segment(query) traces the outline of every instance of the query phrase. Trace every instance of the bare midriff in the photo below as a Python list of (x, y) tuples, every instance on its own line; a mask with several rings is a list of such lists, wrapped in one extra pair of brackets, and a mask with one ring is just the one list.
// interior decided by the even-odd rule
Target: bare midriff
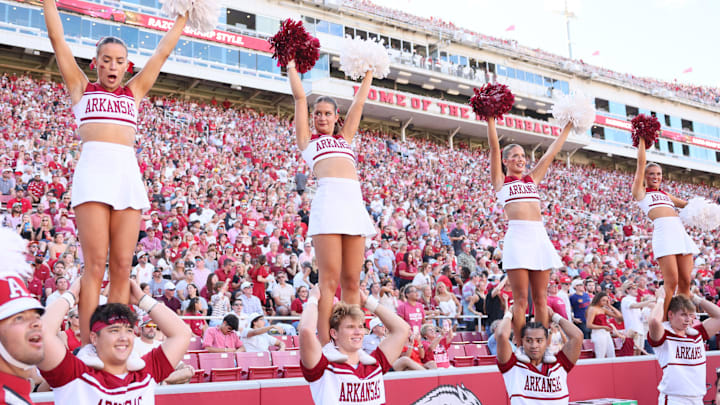
[(505, 205), (504, 209), (508, 220), (542, 221), (542, 218), (540, 208), (538, 202), (527, 201), (529, 202), (515, 202)]
[(340, 157), (331, 157), (320, 161), (315, 164), (313, 170), (314, 174), (318, 178), (330, 177), (335, 178), (342, 178), (354, 180), (358, 181), (357, 171), (354, 165), (349, 159)]
[(664, 217), (674, 217), (678, 216), (676, 211), (673, 208), (665, 206), (653, 208), (648, 212), (649, 219), (653, 220)]
[(119, 144), (131, 147), (134, 146), (136, 130), (129, 126), (104, 123), (87, 123), (82, 125), (78, 129), (78, 134), (83, 143), (86, 142), (105, 142)]

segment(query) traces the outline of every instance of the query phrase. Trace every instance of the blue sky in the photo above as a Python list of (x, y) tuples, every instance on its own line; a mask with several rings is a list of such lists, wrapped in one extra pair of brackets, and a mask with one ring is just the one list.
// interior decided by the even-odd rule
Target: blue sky
[[(717, 42), (720, 37), (717, 20), (720, 15), (720, 1), (714, 0), (568, 0), (569, 7), (577, 16), (570, 22), (574, 57), (614, 70), (671, 81), (675, 79), (682, 82), (720, 87), (720, 47)], [(515, 39), (522, 44), (543, 49), (567, 56), (566, 28), (564, 18), (559, 11), (564, 8), (564, 0), (372, 0), (377, 4), (400, 9), (422, 16), (436, 16), (460, 26), (493, 36)], [(505, 31), (510, 25), (515, 25), (515, 31)], [(682, 73), (686, 68), (692, 68), (692, 73)], [(598, 56), (591, 56), (596, 51), (600, 51)]]

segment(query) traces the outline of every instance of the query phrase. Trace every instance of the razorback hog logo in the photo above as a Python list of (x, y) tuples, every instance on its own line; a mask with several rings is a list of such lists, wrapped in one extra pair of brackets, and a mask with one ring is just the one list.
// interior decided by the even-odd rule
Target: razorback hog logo
[(413, 403), (413, 405), (429, 405), (433, 404), (454, 405), (482, 405), (481, 402), (474, 393), (465, 387), (464, 388), (464, 383), (456, 386), (450, 385), (441, 385), (435, 388)]

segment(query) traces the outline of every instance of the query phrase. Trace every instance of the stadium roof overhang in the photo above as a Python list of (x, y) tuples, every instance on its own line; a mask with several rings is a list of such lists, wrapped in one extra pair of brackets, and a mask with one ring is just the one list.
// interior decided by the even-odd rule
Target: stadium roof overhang
[[(479, 141), (487, 139), (487, 124), (483, 121), (477, 120), (468, 105), (459, 104), (439, 99), (386, 89), (373, 87), (363, 110), (364, 117), (373, 118), (396, 123), (400, 126), (409, 122), (415, 129), (422, 129), (435, 132), (451, 134), (462, 134), (470, 138), (475, 138)], [(547, 122), (514, 115), (506, 115), (504, 120), (498, 121), (498, 134), (502, 139), (502, 143), (517, 143), (525, 145), (546, 147), (552, 143), (562, 129)], [(360, 83), (330, 78), (305, 83), (309, 100), (313, 101), (321, 95), (331, 96), (336, 99), (342, 111), (347, 111), (351, 104), (357, 87)], [(563, 146), (563, 150), (574, 150), (582, 148), (590, 144), (589, 137), (571, 135)]]

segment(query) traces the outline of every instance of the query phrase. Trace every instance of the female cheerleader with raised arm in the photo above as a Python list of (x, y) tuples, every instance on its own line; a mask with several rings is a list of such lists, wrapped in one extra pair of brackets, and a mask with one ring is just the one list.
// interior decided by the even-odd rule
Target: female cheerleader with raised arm
[(44, 14), (49, 36), (60, 72), (69, 93), (82, 145), (82, 152), (73, 176), (72, 202), (76, 215), (77, 227), (85, 262), (85, 269), (79, 301), (80, 328), (83, 345), (90, 341), (90, 317), (97, 306), (102, 281), (108, 259), (110, 283), (108, 302), (128, 304), (130, 291), (129, 278), (132, 258), (138, 239), (141, 211), (150, 207), (146, 189), (143, 184), (133, 146), (137, 130), (138, 106), (153, 85), (164, 63), (178, 42), (186, 22), (186, 16), (178, 17), (173, 26), (159, 43), (154, 53), (140, 72), (123, 85), (123, 78), (130, 65), (126, 44), (117, 37), (104, 37), (97, 42), (97, 54), (93, 59), (98, 79), (91, 83), (78, 65), (66, 41), (55, 0), (44, 0)]
[[(550, 241), (542, 221), (540, 202), (537, 185), (544, 177), (556, 154), (560, 151), (572, 128), (572, 124), (568, 123), (533, 169), (526, 174), (526, 157), (523, 148), (516, 144), (509, 144), (501, 151), (497, 134), (495, 117), (488, 117), (488, 126), (491, 178), (494, 189), (509, 221), (504, 243), (502, 262), (511, 286), (514, 300), (513, 311), (513, 327), (516, 343), (521, 349), (520, 342), (521, 331), (525, 323), (525, 316), (528, 304), (528, 287), (530, 287), (536, 319), (548, 329), (547, 290), (551, 268), (558, 268), (562, 266), (560, 258)], [(518, 349), (517, 358), (524, 362), (529, 362), (527, 357)], [(548, 352), (547, 361), (551, 363), (555, 360)], [(503, 172), (503, 164), (507, 172)]]
[(318, 306), (318, 331), (320, 340), (324, 345), (330, 341), (329, 322), (334, 296), (339, 282), (342, 290), (342, 301), (349, 304), (360, 304), (359, 280), (364, 258), (365, 238), (375, 236), (376, 230), (363, 203), (356, 167), (356, 156), (352, 148), (351, 143), (360, 123), (363, 108), (371, 86), (373, 75), (372, 71), (367, 71), (341, 128), (338, 124), (338, 105), (331, 97), (322, 96), (315, 101), (312, 113), (312, 131), (308, 119), (308, 103), (294, 60), (286, 66), (295, 102), (295, 125), (297, 146), (307, 164), (318, 179), (318, 187), (311, 206), (308, 235), (312, 237), (319, 269), (319, 285), (321, 293)]
[[(662, 168), (656, 163), (646, 163), (646, 144), (642, 140), (638, 145), (636, 173), (632, 187), (632, 194), (642, 210), (653, 222), (652, 246), (654, 257), (658, 262), (663, 276), (665, 293), (667, 297), (673, 297), (676, 292), (690, 297), (691, 275), (693, 267), (693, 255), (698, 254), (699, 250), (687, 233), (674, 207), (682, 208), (688, 205), (686, 201), (671, 195), (661, 190), (662, 176)], [(670, 299), (668, 299), (663, 313), (667, 313)]]

